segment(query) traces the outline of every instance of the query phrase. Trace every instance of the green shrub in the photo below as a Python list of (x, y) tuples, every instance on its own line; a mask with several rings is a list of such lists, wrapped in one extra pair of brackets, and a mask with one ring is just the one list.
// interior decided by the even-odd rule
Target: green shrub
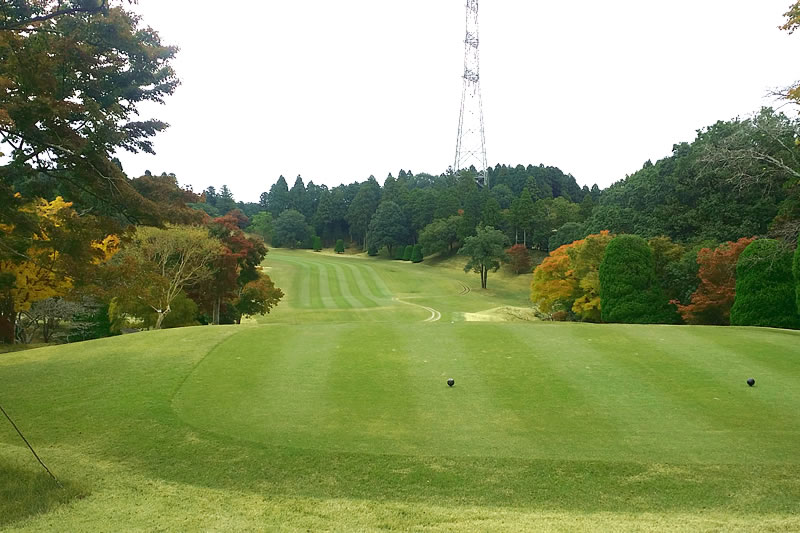
[(731, 325), (775, 327), (780, 328), (800, 329), (800, 320), (795, 302), (795, 282), (792, 273), (792, 252), (782, 247), (780, 242), (770, 239), (761, 239), (753, 242), (742, 252), (738, 259), (735, 300), (730, 315)]
[(654, 263), (651, 250), (643, 238), (633, 235), (620, 235), (612, 240), (607, 246), (603, 260), (599, 268), (601, 307), (601, 317), (604, 322), (649, 324), (647, 323), (679, 323), (680, 319), (674, 306), (668, 302), (666, 297), (662, 292), (655, 278)]
[(393, 252), (393, 259), (398, 260), (402, 260), (403, 258), (405, 248), (399, 245), (394, 247)]
[(422, 247), (419, 243), (413, 246), (411, 258), (412, 263), (419, 263), (423, 261)]
[(413, 246), (411, 245), (407, 245), (404, 250), (402, 259), (405, 261), (411, 261), (411, 257), (413, 252)]
[(368, 255), (372, 257), (378, 256), (379, 252), (378, 248), (375, 244), (370, 244), (368, 248)]
[(313, 250), (318, 252), (321, 251), (322, 247), (322, 242), (321, 237), (317, 236), (313, 236)]
[(338, 239), (336, 242), (334, 250), (337, 253), (343, 253), (345, 249), (343, 239)]

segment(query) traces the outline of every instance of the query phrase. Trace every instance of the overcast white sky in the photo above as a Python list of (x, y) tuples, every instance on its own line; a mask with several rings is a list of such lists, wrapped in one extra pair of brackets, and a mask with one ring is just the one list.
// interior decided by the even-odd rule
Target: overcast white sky
[[(224, 5), (212, 0), (138, 0), (144, 22), (160, 32), (163, 41), (182, 48), (174, 64), (182, 84), (165, 106), (142, 107), (143, 115), (165, 119), (172, 127), (155, 139), (156, 156), (120, 154), (127, 174), (174, 172), (182, 184), (191, 184), (195, 191), (228, 184), (237, 200), (254, 201), (283, 174), (291, 186), (296, 176), (333, 186), (375, 176), (380, 181), (401, 169), (438, 174), (453, 165), (463, 74), (464, 0), (244, 0)], [(557, 165), (581, 184), (607, 186), (640, 168), (644, 161), (668, 156), (674, 143), (693, 140), (696, 130), (718, 121), (747, 115), (775, 101), (765, 96), (770, 89), (787, 85), (800, 76), (797, 60), (800, 38), (777, 29), (792, 0), (606, 0), (535, 1), (481, 0), (481, 76), (488, 163)]]

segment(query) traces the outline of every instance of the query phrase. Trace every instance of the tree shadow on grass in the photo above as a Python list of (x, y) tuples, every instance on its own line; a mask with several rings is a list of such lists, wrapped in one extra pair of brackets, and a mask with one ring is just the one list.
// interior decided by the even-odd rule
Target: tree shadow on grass
[(52, 478), (45, 473), (23, 469), (0, 460), (0, 528), (27, 517), (48, 512), (60, 505), (77, 498), (85, 497), (86, 493), (72, 484), (66, 483), (62, 480), (63, 488), (59, 487)]

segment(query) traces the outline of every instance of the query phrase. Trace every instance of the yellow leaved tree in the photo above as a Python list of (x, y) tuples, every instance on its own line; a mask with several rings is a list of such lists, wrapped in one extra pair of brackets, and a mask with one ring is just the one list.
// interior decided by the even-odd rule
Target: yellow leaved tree
[(531, 286), (531, 299), (538, 307), (541, 312), (552, 316), (566, 318), (571, 311), (580, 320), (592, 322), (600, 322), (600, 288), (598, 270), (607, 245), (614, 236), (605, 230), (598, 233), (562, 246), (553, 251), (535, 270)]
[[(35, 215), (39, 222), (37, 230), (30, 237), (30, 245), (25, 252), (12, 257), (0, 258), (0, 342), (13, 343), (15, 339), (15, 325), (19, 314), (28, 310), (36, 302), (55, 297), (64, 296), (72, 289), (74, 281), (69, 271), (71, 262), (66, 260), (67, 256), (56, 248), (55, 234), (61, 234), (70, 220), (78, 216), (69, 203), (58, 197), (52, 201), (39, 199), (24, 208)], [(109, 235), (105, 239), (91, 243), (93, 263), (98, 264), (111, 258), (119, 247), (119, 238), (115, 235)], [(7, 236), (12, 234), (14, 227), (4, 226), (0, 232)]]

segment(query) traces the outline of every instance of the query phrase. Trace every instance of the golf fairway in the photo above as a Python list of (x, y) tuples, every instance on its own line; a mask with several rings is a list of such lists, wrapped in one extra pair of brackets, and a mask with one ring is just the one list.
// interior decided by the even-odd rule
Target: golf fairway
[[(461, 260), (417, 264), (299, 251), (271, 250), (267, 262), (270, 275), (287, 296), (271, 314), (239, 326), (202, 327), (160, 331), (0, 355), (0, 400), (70, 493), (40, 486), (39, 467), (9, 424), (0, 424), (0, 527), (23, 530), (208, 530), (645, 531), (790, 531), (800, 529), (800, 333), (758, 328), (608, 325), (533, 322), (514, 319), (526, 305), (530, 276), (489, 275), (489, 290), (480, 291), (478, 275), (460, 271)], [(37, 481), (32, 495), (54, 500), (42, 509), (13, 507), (13, 491)]]

